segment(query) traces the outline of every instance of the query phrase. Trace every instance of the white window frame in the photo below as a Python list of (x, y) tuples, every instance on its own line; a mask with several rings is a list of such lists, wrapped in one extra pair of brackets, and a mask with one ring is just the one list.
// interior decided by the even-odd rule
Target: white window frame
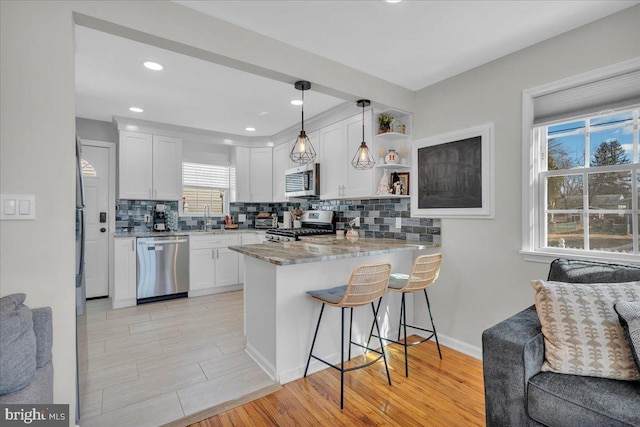
[[(217, 190), (221, 190), (224, 192), (223, 201), (223, 213), (214, 213), (209, 216), (212, 218), (222, 218), (229, 214), (230, 210), (230, 204), (229, 200), (230, 196), (230, 188), (218, 187), (209, 187)], [(193, 218), (202, 218), (203, 216), (199, 214), (188, 212), (190, 213), (184, 213), (183, 207), (182, 200), (178, 200), (179, 215), (180, 217)], [(183, 164), (186, 163), (194, 163), (209, 164), (207, 165), (226, 167), (229, 172), (229, 184), (231, 187), (231, 168), (229, 165), (209, 163), (197, 162), (193, 162), (181, 161), (181, 174), (184, 174), (184, 167)], [(183, 187), (182, 194), (184, 194), (184, 175), (183, 176)], [(198, 187), (196, 186), (185, 186), (188, 187)], [(202, 187), (205, 188), (210, 188), (208, 187)]]
[[(523, 91), (522, 108), (522, 221), (522, 247), (520, 253), (526, 261), (548, 263), (557, 258), (566, 258), (634, 263), (640, 263), (637, 255), (612, 252), (565, 249), (544, 247), (541, 245), (546, 219), (542, 217), (546, 204), (546, 197), (540, 175), (541, 169), (540, 164), (542, 160), (546, 161), (546, 152), (544, 160), (539, 157), (541, 152), (539, 144), (543, 138), (546, 146), (546, 136), (536, 135), (534, 123), (534, 98), (597, 80), (602, 79), (634, 70), (640, 66), (640, 59), (634, 59), (548, 84)], [(589, 172), (577, 168), (576, 173)], [(634, 196), (637, 186), (634, 181), (633, 192)], [(636, 165), (627, 169), (637, 170), (637, 164)], [(637, 205), (637, 195), (633, 201)]]

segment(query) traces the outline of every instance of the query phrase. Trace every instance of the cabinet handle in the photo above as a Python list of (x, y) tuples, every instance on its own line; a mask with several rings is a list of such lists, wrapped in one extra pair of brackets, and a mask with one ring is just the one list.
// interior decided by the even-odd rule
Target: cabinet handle
[(131, 248), (132, 246), (132, 252), (135, 252), (135, 239), (134, 239), (130, 242), (132, 243)]
[(216, 249), (216, 258), (219, 259), (219, 249)]
[(215, 249), (212, 249), (212, 259), (215, 259)]
[(149, 198), (152, 198), (152, 189), (150, 188), (149, 187), (148, 192)]
[(157, 189), (154, 189), (154, 197), (157, 198)]

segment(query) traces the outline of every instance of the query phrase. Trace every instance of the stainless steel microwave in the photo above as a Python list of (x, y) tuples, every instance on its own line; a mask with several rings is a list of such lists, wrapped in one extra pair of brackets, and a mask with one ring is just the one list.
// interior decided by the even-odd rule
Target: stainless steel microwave
[(319, 164), (317, 163), (310, 163), (298, 167), (287, 169), (285, 172), (285, 197), (311, 197), (320, 195)]

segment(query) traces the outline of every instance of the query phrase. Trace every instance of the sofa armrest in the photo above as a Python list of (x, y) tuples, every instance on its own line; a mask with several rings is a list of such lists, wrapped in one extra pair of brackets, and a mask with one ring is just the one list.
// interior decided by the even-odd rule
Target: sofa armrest
[(540, 371), (544, 358), (544, 342), (541, 330), (541, 326), (534, 306), (531, 306), (483, 332), (482, 338), (483, 350), (483, 366), (485, 393), (486, 419), (488, 427), (519, 426), (525, 426), (530, 424), (527, 409), (527, 384), (529, 379)]
[(41, 368), (51, 361), (52, 357), (52, 311), (50, 307), (44, 307), (32, 309), (33, 320), (33, 324), (36, 340), (36, 364), (37, 368)]

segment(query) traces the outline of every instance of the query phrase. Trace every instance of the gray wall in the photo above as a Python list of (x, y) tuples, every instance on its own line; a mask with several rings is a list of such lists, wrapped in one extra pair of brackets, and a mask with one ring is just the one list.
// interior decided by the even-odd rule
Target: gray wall
[(111, 122), (107, 122), (96, 120), (76, 117), (75, 121), (76, 123), (76, 132), (79, 137), (84, 140), (91, 140), (118, 143), (118, 131), (115, 125)]
[(534, 293), (530, 285), (532, 279), (547, 278), (548, 264), (525, 262), (519, 253), (522, 245), (522, 90), (640, 56), (640, 5), (621, 12), (418, 91), (414, 116), (414, 140), (492, 122), (495, 126), (495, 220), (442, 219), (442, 243), (443, 263), (440, 278), (431, 291), (439, 333), (477, 348), (481, 345), (481, 332), (489, 326), (534, 303)]

